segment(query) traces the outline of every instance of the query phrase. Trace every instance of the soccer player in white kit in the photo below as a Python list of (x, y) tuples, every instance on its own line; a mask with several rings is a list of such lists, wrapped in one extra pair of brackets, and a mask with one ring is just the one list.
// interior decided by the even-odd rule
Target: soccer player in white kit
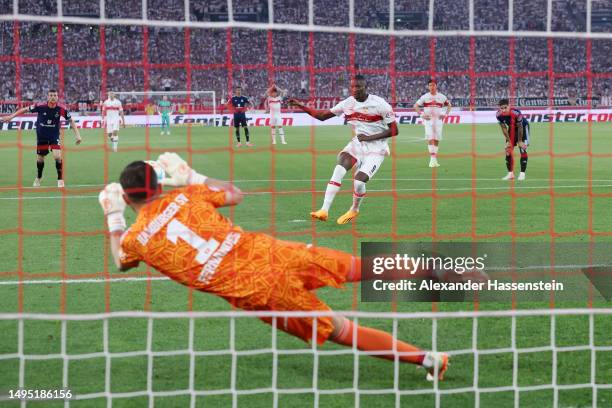
[(388, 138), (398, 134), (398, 130), (393, 109), (383, 98), (367, 93), (367, 84), (365, 78), (361, 75), (356, 75), (352, 85), (352, 96), (340, 102), (330, 110), (316, 110), (303, 105), (294, 99), (289, 100), (290, 104), (296, 106), (318, 120), (326, 120), (336, 116), (345, 115), (345, 119), (351, 127), (353, 137), (340, 153), (337, 158), (337, 163), (326, 189), (324, 201), (321, 209), (310, 213), (312, 218), (323, 221), (328, 220), (328, 212), (336, 194), (340, 189), (342, 180), (345, 174), (356, 165), (357, 169), (354, 180), (353, 204), (347, 212), (336, 220), (338, 224), (347, 224), (358, 216), (361, 203), (366, 193), (366, 184), (379, 169), (386, 155), (389, 155)]
[(124, 114), (121, 102), (116, 98), (114, 92), (109, 91), (107, 100), (103, 102), (102, 109), (102, 113), (104, 125), (109, 138), (111, 140), (113, 152), (117, 152), (119, 136), (118, 137), (119, 126), (125, 127), (125, 121)]
[(430, 155), (430, 160), (429, 167), (439, 167), (437, 157), (439, 142), (442, 138), (442, 130), (445, 117), (450, 113), (451, 107), (450, 103), (445, 95), (437, 91), (437, 84), (435, 80), (431, 79), (427, 85), (429, 92), (420, 97), (414, 106), (415, 111), (420, 115), (423, 120), (425, 131), (425, 135), (428, 142), (428, 148)]
[(277, 128), (281, 141), (282, 144), (287, 144), (285, 139), (284, 130), (282, 126), (281, 108), (282, 98), (285, 92), (274, 84), (266, 91), (266, 101), (270, 116), (270, 123), (272, 144), (276, 144), (276, 138)]

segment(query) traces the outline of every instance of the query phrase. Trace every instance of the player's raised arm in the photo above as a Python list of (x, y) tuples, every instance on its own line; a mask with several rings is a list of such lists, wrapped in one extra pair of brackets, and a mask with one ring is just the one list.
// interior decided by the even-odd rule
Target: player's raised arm
[(294, 106), (300, 109), (308, 114), (314, 118), (323, 121), (332, 118), (336, 116), (331, 110), (317, 110), (309, 107), (301, 103), (297, 99), (291, 98), (288, 102), (290, 106)]
[(7, 122), (11, 121), (14, 117), (21, 115), (27, 112), (30, 112), (30, 107), (26, 107), (19, 109), (12, 113), (12, 114), (5, 116), (2, 117), (2, 121)]
[(211, 178), (198, 173), (194, 170), (190, 168), (188, 164), (176, 153), (165, 153), (159, 156), (158, 161), (169, 177), (161, 180), (161, 184), (173, 186), (183, 186), (201, 184), (205, 185), (216, 191), (224, 191), (225, 195), (224, 206), (231, 206), (239, 204), (243, 198), (243, 193), (239, 188), (228, 182), (223, 181)]

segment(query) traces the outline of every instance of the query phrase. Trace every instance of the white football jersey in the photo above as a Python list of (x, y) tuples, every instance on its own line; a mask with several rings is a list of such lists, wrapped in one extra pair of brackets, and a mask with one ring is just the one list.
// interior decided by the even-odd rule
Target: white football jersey
[[(382, 132), (387, 129), (389, 124), (395, 122), (395, 115), (391, 106), (385, 100), (378, 96), (370, 94), (365, 101), (359, 102), (352, 96), (340, 102), (330, 110), (337, 116), (344, 114), (347, 122), (352, 127), (353, 140), (357, 141), (357, 134), (371, 135)], [(370, 149), (388, 152), (388, 138), (365, 142), (360, 142), (368, 145)]]
[(267, 98), (270, 114), (275, 115), (280, 115), (281, 113), (281, 107), (282, 97), (278, 96), (274, 97), (268, 96)]
[(119, 118), (119, 112), (123, 110), (121, 102), (116, 98), (112, 100), (108, 98), (103, 104), (103, 109), (106, 113), (107, 120), (114, 120)]
[(445, 109), (449, 104), (447, 97), (443, 93), (437, 92), (434, 96), (429, 92), (420, 97), (416, 104), (422, 107), (425, 114), (431, 115), (433, 119), (437, 118), (445, 113)]

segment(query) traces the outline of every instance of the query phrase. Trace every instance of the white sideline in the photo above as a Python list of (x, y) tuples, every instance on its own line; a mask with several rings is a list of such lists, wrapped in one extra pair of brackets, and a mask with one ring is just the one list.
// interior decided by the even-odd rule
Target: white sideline
[[(67, 195), (56, 196), (33, 196), (11, 197), (0, 197), (0, 201), (13, 200), (33, 200), (56, 199), (81, 199), (98, 198), (98, 195)], [(273, 194), (280, 195), (303, 194), (313, 194), (311, 193), (322, 194), (326, 190), (312, 190), (308, 191), (300, 190), (277, 190), (279, 191), (244, 192), (245, 195), (269, 195)], [(461, 192), (474, 191), (493, 191), (510, 190), (510, 183), (504, 186), (494, 187), (478, 187), (436, 188), (435, 191), (457, 191)], [(430, 188), (398, 188), (394, 189), (368, 189), (368, 192), (428, 192), (433, 190)], [(548, 190), (552, 187), (550, 185), (532, 186), (521, 186), (514, 184), (514, 190)], [(553, 189), (582, 188), (588, 188), (589, 185), (553, 185)], [(591, 184), (590, 188), (599, 188), (612, 187), (612, 184)]]
[[(436, 181), (474, 181), (478, 182), (485, 181), (491, 181), (502, 182), (501, 177), (493, 178), (459, 178), (437, 177), (435, 179), (431, 178), (376, 178), (377, 181)], [(248, 183), (259, 183), (282, 182), (299, 183), (324, 182), (329, 181), (329, 178), (316, 178), (314, 179), (240, 179), (227, 180), (237, 184)], [(559, 181), (568, 182), (612, 182), (612, 179), (594, 179), (572, 178), (552, 178), (553, 182)], [(106, 184), (75, 184), (66, 186), (69, 188), (96, 187), (102, 187)], [(550, 178), (528, 178), (529, 181), (540, 181), (551, 182)], [(16, 187), (13, 186), (9, 187), (0, 187), (0, 191), (10, 191), (20, 189)], [(40, 187), (22, 186), (21, 190), (35, 190)], [(55, 186), (48, 186), (49, 189)]]

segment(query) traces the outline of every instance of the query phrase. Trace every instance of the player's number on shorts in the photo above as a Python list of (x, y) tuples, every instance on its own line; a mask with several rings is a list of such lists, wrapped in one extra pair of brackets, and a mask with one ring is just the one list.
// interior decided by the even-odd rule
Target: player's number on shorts
[(174, 218), (168, 225), (167, 230), (167, 239), (176, 245), (179, 238), (187, 243), (197, 251), (196, 261), (202, 265), (206, 263), (219, 246), (219, 242), (214, 239), (206, 240), (202, 238), (186, 226)]

